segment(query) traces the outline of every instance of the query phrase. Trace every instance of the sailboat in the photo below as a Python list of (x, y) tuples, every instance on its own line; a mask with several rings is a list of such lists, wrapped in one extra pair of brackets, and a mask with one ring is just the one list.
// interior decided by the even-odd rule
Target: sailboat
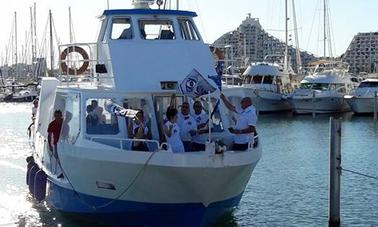
[(332, 60), (326, 60), (327, 30), (326, 24), (327, 12), (327, 2), (324, 0), (324, 56), (325, 60), (318, 61), (317, 65), (312, 75), (306, 76), (300, 83), (300, 87), (295, 90), (289, 97), (289, 99), (293, 107), (293, 112), (301, 114), (320, 113), (329, 113), (350, 111), (350, 109), (344, 97), (347, 94), (352, 90), (353, 86), (351, 77), (348, 71), (349, 69), (348, 64)]

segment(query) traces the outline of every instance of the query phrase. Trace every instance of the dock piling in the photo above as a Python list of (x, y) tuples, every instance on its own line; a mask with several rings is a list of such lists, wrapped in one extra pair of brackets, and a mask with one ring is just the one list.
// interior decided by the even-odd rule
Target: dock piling
[(377, 91), (375, 91), (374, 96), (374, 111), (373, 109), (374, 113), (374, 121), (377, 121), (377, 117), (378, 105), (378, 101), (377, 103), (378, 96)]
[(315, 90), (313, 90), (312, 97), (312, 117), (315, 118), (316, 116), (315, 108), (316, 96)]
[(340, 227), (340, 187), (341, 165), (341, 119), (334, 119), (332, 116), (330, 119), (330, 148), (329, 165), (330, 169), (329, 186), (329, 227)]

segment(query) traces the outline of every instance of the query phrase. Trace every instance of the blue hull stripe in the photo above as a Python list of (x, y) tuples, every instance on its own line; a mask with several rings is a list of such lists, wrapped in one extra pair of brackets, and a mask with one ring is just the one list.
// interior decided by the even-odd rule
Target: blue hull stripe
[(58, 210), (64, 212), (78, 214), (93, 221), (118, 226), (208, 226), (215, 222), (219, 217), (228, 212), (238, 205), (243, 193), (233, 198), (211, 204), (205, 208), (202, 203), (166, 204), (146, 203), (120, 200), (113, 202), (109, 199), (82, 194), (78, 194), (71, 190), (59, 186), (49, 181), (48, 190), (47, 202)]

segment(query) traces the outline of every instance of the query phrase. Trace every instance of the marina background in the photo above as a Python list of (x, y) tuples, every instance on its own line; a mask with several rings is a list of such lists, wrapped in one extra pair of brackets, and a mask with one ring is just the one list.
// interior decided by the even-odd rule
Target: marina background
[[(98, 17), (107, 6), (106, 0), (97, 1), (85, 0), (76, 1), (72, 0), (57, 1), (43, 0), (19, 0), (10, 2), (0, 2), (0, 26), (3, 34), (0, 38), (0, 48), (3, 52), (9, 40), (13, 18), (13, 12), (17, 10), (19, 17), (19, 44), (23, 43), (25, 31), (30, 28), (29, 9), (35, 1), (37, 5), (37, 23), (38, 37), (41, 41), (48, 16), (48, 10), (51, 9), (55, 20), (55, 24), (61, 43), (69, 43), (68, 7), (71, 6), (75, 34), (77, 42), (95, 41), (99, 27)], [(262, 25), (270, 34), (284, 41), (284, 1), (278, 0), (237, 0), (231, 1), (223, 0), (189, 1), (180, 1), (180, 9), (198, 11), (197, 24), (206, 43), (211, 43), (225, 33), (234, 30), (250, 12), (252, 17), (259, 18)], [(329, 2), (331, 11), (332, 27), (335, 43), (337, 57), (345, 52), (354, 35), (360, 32), (369, 32), (376, 31), (377, 27), (373, 19), (378, 9), (378, 5), (375, 0), (358, 1), (354, 0), (333, 0)], [(321, 14), (322, 0), (296, 0), (297, 16), (300, 40), (300, 48), (319, 56), (322, 56), (321, 24)], [(110, 8), (114, 9), (121, 8), (129, 8), (132, 0), (110, 0)]]
[[(328, 152), (329, 148), (328, 131), (329, 115), (317, 115), (315, 119), (310, 116), (294, 116), (289, 113), (275, 115), (260, 115), (258, 125), (262, 145), (264, 148), (263, 157), (256, 167), (240, 205), (233, 214), (224, 217), (217, 225), (221, 226), (328, 226)], [(26, 134), (26, 129), (31, 121), (31, 104), (0, 103), (0, 182), (3, 187), (0, 190), (0, 226), (82, 226), (89, 223), (70, 216), (63, 215), (42, 204), (36, 204), (30, 197), (27, 191), (25, 180), (26, 165), (25, 158), (31, 151)], [(343, 115), (342, 130), (342, 164), (344, 168), (368, 174), (374, 176), (378, 176), (378, 155), (377, 151), (378, 131), (378, 124), (374, 122), (371, 116), (357, 116), (350, 114)], [(378, 221), (378, 181), (349, 173), (343, 172), (341, 180), (341, 226), (378, 226)]]

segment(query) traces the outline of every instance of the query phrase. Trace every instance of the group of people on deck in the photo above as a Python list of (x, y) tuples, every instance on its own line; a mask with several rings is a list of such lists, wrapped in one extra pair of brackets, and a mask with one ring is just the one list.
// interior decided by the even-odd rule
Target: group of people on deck
[[(209, 115), (203, 109), (202, 102), (198, 100), (193, 103), (193, 110), (191, 113), (189, 102), (183, 102), (179, 113), (174, 105), (170, 105), (166, 112), (166, 117), (162, 126), (163, 131), (166, 141), (169, 145), (174, 153), (193, 152), (206, 150), (206, 142), (208, 141), (209, 125)], [(257, 135), (256, 128), (257, 118), (255, 109), (250, 98), (245, 96), (241, 101), (240, 107), (235, 107), (222, 93), (220, 98), (229, 110), (237, 114), (235, 128), (231, 127), (227, 130), (234, 135), (232, 150), (238, 151), (247, 150), (251, 142), (256, 142), (253, 137)], [(144, 112), (140, 110), (132, 121), (128, 125), (128, 137), (131, 139), (136, 139), (132, 144), (132, 150), (139, 151), (149, 151), (148, 146), (144, 140), (152, 139), (151, 132), (146, 123), (144, 116)], [(58, 109), (54, 114), (54, 120), (49, 124), (48, 131), (49, 146), (50, 150), (56, 145), (59, 139), (63, 121), (62, 112)], [(91, 105), (87, 105), (87, 114), (86, 121), (87, 125), (95, 126), (106, 120), (104, 115), (102, 114), (103, 108), (98, 106), (97, 100), (92, 100)]]
[(165, 136), (168, 144), (170, 145), (173, 151), (178, 153), (182, 152), (201, 151), (205, 151), (205, 145), (207, 140), (208, 126), (209, 117), (203, 110), (202, 103), (199, 101), (195, 101), (193, 105), (194, 113), (190, 115), (190, 106), (188, 102), (183, 102), (181, 106), (181, 110), (180, 114), (174, 107), (168, 107), (166, 114), (166, 122), (164, 123), (163, 130)]
[[(194, 114), (190, 115), (189, 103), (185, 101), (182, 105), (180, 114), (176, 108), (168, 107), (166, 114), (167, 120), (164, 124), (163, 129), (167, 142), (171, 147), (173, 152), (177, 153), (195, 151), (205, 151), (206, 147), (205, 146), (207, 139), (209, 117), (203, 110), (202, 103), (199, 101), (195, 101), (193, 105)], [(234, 136), (232, 150), (239, 151), (247, 150), (250, 142), (254, 142), (254, 138), (257, 134), (256, 127), (257, 119), (255, 107), (252, 104), (250, 97), (244, 97), (241, 101), (240, 108), (235, 107), (222, 93), (220, 97), (227, 108), (231, 111), (237, 114), (236, 123), (235, 128), (230, 127), (229, 130)]]

